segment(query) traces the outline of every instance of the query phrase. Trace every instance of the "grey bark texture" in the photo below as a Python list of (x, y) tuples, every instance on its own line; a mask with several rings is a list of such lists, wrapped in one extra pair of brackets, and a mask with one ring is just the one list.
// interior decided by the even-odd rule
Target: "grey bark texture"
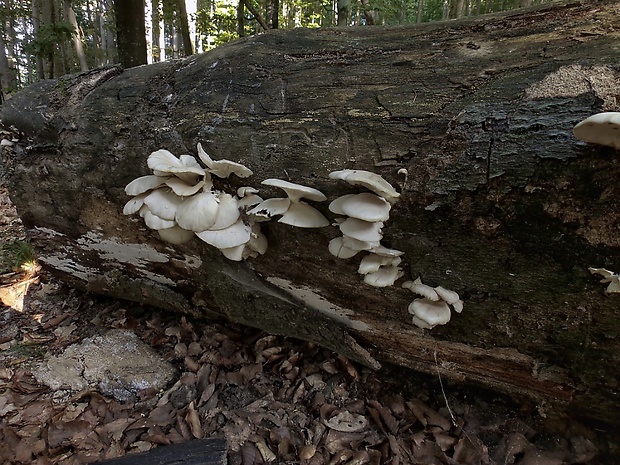
[[(352, 28), (276, 31), (244, 39), (188, 59), (129, 69), (110, 68), (35, 84), (12, 98), (1, 109), (2, 124), (18, 134), (20, 142), (3, 150), (10, 192), (40, 256), (40, 261), (75, 286), (172, 310), (225, 317), (275, 333), (315, 341), (376, 369), (383, 361), (533, 399), (547, 415), (566, 413), (606, 425), (619, 424), (620, 336), (619, 295), (608, 295), (588, 266), (620, 271), (620, 154), (613, 149), (581, 143), (572, 137), (571, 127), (592, 113), (619, 108), (618, 2), (584, 1), (493, 16), (400, 28)], [(340, 232), (334, 227), (305, 231), (272, 221), (263, 225), (270, 247), (264, 256), (239, 263), (226, 260), (220, 253), (197, 239), (180, 247), (164, 243), (137, 217), (122, 216), (126, 185), (138, 176), (150, 174), (145, 158), (162, 147), (176, 154), (195, 153), (199, 141), (215, 159), (226, 158), (246, 164), (255, 174), (247, 181), (232, 180), (230, 189), (250, 184), (269, 197), (282, 195), (259, 184), (265, 178), (277, 177), (318, 188), (331, 199), (356, 189), (328, 178), (329, 171), (352, 167), (378, 172), (402, 192), (384, 229), (385, 243), (404, 252), (405, 279), (422, 276), (424, 283), (456, 290), (465, 301), (465, 309), (448, 324), (428, 331), (413, 326), (406, 307), (415, 296), (399, 285), (381, 289), (364, 285), (356, 271), (360, 259), (340, 260), (327, 253), (327, 243)], [(326, 202), (316, 206), (332, 219)], [(396, 172), (407, 168), (407, 179)]]

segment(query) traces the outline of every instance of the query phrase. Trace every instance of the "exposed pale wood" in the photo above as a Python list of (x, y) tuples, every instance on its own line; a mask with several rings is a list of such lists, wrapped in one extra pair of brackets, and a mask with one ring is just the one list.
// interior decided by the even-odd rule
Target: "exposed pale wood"
[[(109, 69), (37, 84), (13, 97), (1, 110), (2, 123), (20, 130), (21, 141), (4, 152), (12, 196), (44, 264), (76, 286), (177, 311), (220, 316), (269, 331), (315, 341), (375, 368), (383, 361), (532, 398), (547, 412), (566, 412), (604, 424), (618, 424), (620, 401), (614, 391), (620, 380), (620, 325), (617, 320), (618, 295), (608, 296), (588, 265), (620, 271), (620, 158), (615, 150), (581, 144), (570, 135), (573, 125), (592, 113), (617, 107), (620, 84), (617, 54), (619, 3), (584, 1), (500, 15), (411, 27), (275, 31), (241, 40), (190, 59), (125, 70)], [(265, 256), (243, 263), (230, 262), (198, 240), (177, 248), (164, 244), (136, 218), (123, 217), (124, 185), (147, 172), (146, 156), (163, 147), (177, 154), (194, 153), (199, 141), (213, 157), (243, 162), (256, 173), (248, 182), (258, 188), (262, 179), (276, 176), (318, 188), (331, 199), (354, 190), (327, 177), (332, 169), (355, 168), (379, 172), (402, 192), (384, 229), (386, 243), (405, 252), (405, 275), (459, 291), (466, 309), (446, 326), (424, 331), (413, 326), (406, 308), (414, 296), (399, 286), (382, 290), (363, 285), (356, 271), (359, 260), (336, 260), (326, 250), (337, 229), (303, 230), (272, 222), (264, 226), (271, 246)], [(325, 203), (317, 207), (333, 219)], [(396, 173), (406, 167), (408, 178)], [(263, 188), (266, 196), (280, 195)]]

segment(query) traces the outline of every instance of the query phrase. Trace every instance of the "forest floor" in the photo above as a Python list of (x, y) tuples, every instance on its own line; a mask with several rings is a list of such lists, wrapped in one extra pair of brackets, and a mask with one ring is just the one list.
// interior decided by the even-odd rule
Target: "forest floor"
[[(199, 438), (226, 438), (228, 464), (277, 463), (326, 464), (502, 464), (541, 465), (614, 463), (614, 452), (618, 452), (605, 436), (582, 425), (569, 423), (563, 433), (546, 432), (535, 406), (518, 405), (498, 394), (450, 384), (440, 379), (388, 367), (375, 373), (319, 346), (223, 322), (201, 321), (128, 302), (106, 298), (71, 289), (34, 264), (19, 269), (19, 265), (33, 261), (21, 224), (5, 190), (0, 185), (0, 298), (4, 304), (0, 306), (0, 464), (83, 464)], [(177, 376), (165, 390), (144, 389), (132, 400), (120, 401), (102, 393), (96, 385), (78, 391), (45, 387), (32, 374), (41, 362), (88, 338), (106, 333), (115, 327), (131, 331), (177, 369)]]

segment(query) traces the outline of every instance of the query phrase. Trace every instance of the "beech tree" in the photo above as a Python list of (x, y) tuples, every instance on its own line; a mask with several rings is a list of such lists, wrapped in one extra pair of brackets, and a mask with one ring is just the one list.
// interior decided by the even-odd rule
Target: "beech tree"
[(130, 67), (142, 65), (147, 63), (147, 56), (144, 2), (143, 0), (115, 0), (114, 5), (116, 22), (118, 51), (121, 64), (125, 67)]

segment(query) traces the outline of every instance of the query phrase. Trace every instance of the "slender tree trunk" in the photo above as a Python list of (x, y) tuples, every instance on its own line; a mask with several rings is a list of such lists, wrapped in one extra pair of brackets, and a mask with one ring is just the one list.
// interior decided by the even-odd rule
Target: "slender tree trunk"
[[(42, 10), (41, 6), (42, 0), (32, 0), (32, 21), (33, 25), (34, 37), (36, 38), (39, 33), (41, 27), (42, 19)], [(44, 57), (37, 53), (35, 60), (36, 60), (36, 68), (37, 74), (39, 79), (44, 79), (46, 78), (44, 62)]]
[(361, 0), (361, 2), (363, 6), (363, 13), (365, 20), (366, 25), (374, 25), (375, 23), (375, 19), (376, 13), (371, 9), (370, 0)]
[(7, 50), (9, 50), (4, 39), (4, 34), (0, 33), (0, 76), (1, 90), (3, 94), (9, 93), (17, 90), (18, 86), (17, 76), (14, 68), (11, 63), (11, 61), (7, 55)]
[(423, 19), (424, 7), (424, 0), (418, 0), (417, 9), (416, 23), (421, 23)]
[(189, 56), (193, 54), (193, 48), (191, 40), (189, 28), (188, 17), (186, 7), (185, 0), (177, 0), (178, 14), (179, 23), (180, 27), (180, 35), (182, 40), (182, 44), (183, 56)]
[(117, 39), (119, 56), (121, 64), (125, 67), (132, 67), (142, 65), (147, 63), (147, 50), (146, 41), (144, 0), (115, 0), (114, 5), (117, 33)]
[(151, 33), (152, 49), (152, 59), (153, 63), (161, 61), (160, 40), (160, 24), (161, 20), (160, 5), (160, 0), (151, 0), (151, 6), (152, 10), (151, 15), (152, 29)]
[(71, 6), (71, 0), (64, 0), (64, 9), (65, 17), (69, 23), (73, 26), (75, 30), (75, 34), (73, 36), (73, 42), (81, 71), (86, 71), (89, 69), (84, 51), (82, 39), (82, 32), (77, 22), (77, 17), (76, 19), (75, 13)]
[(236, 8), (237, 16), (236, 14), (237, 22), (237, 32), (239, 37), (245, 37), (245, 27), (244, 4), (244, 0), (239, 0), (237, 4), (237, 10)]
[(279, 23), (280, 5), (280, 0), (272, 0), (271, 24), (271, 28), (276, 29), (280, 28), (279, 27)]
[(351, 0), (337, 0), (338, 15), (337, 18), (337, 26), (347, 26), (349, 23), (349, 19), (351, 15)]

